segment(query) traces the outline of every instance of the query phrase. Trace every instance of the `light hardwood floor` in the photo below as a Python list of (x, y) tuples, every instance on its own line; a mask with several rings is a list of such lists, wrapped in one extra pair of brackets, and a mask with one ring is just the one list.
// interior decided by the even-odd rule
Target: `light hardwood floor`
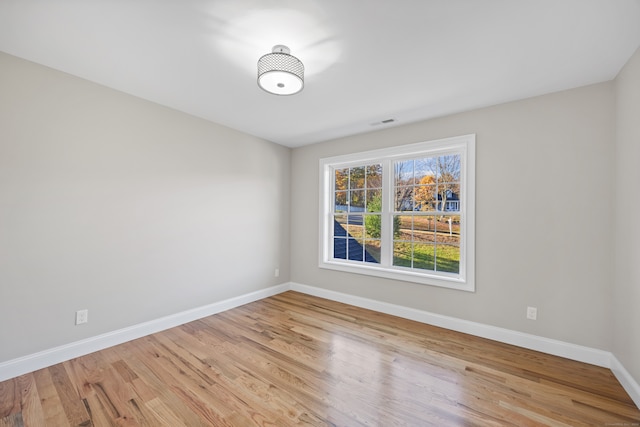
[(640, 412), (609, 370), (511, 346), (293, 292), (288, 292), (0, 383), (0, 426), (284, 426), (301, 425), (324, 426), (583, 426), (640, 426)]

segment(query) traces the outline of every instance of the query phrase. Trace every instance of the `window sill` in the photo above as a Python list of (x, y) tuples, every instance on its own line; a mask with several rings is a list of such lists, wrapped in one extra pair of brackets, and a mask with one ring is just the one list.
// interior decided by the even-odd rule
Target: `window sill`
[(351, 273), (378, 277), (446, 288), (470, 292), (475, 292), (475, 285), (473, 281), (468, 278), (466, 280), (460, 279), (456, 274), (456, 277), (448, 277), (444, 275), (434, 275), (417, 272), (413, 270), (390, 269), (372, 264), (364, 265), (360, 263), (351, 263), (347, 261), (342, 261), (320, 261), (319, 268), (334, 270)]

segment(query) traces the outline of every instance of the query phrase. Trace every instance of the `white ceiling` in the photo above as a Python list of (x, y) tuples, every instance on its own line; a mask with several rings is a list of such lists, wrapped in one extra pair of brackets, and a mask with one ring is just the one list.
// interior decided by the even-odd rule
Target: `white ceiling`
[[(325, 140), (613, 79), (640, 44), (640, 0), (12, 0), (0, 0), (0, 50), (101, 84), (292, 148)], [(277, 44), (285, 44), (305, 65), (305, 88), (301, 93), (287, 97), (272, 96), (256, 86), (256, 60)], [(396, 120), (390, 124), (378, 124), (389, 117)]]

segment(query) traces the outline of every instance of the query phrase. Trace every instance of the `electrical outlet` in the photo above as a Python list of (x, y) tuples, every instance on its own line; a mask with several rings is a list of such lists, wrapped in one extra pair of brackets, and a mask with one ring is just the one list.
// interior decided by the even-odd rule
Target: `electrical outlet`
[(526, 312), (527, 319), (533, 320), (537, 320), (537, 308), (535, 307), (527, 307), (527, 314)]
[(280, 276), (280, 273), (279, 268), (276, 268), (274, 272), (274, 277), (276, 277), (276, 278)]
[(76, 320), (75, 324), (77, 325), (84, 324), (88, 322), (88, 311), (89, 310), (86, 309), (82, 310), (76, 311)]

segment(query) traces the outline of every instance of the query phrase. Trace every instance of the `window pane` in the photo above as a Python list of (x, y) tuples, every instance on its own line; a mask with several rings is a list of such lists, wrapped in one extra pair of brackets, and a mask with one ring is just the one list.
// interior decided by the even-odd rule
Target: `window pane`
[(425, 242), (434, 243), (436, 239), (435, 228), (436, 220), (434, 216), (423, 216), (414, 216), (413, 221), (413, 240), (417, 242)]
[(335, 190), (347, 190), (348, 188), (349, 169), (348, 168), (346, 169), (339, 169), (335, 170)]
[(439, 216), (437, 223), (437, 235), (436, 233), (438, 243), (444, 243), (448, 244), (459, 245), (460, 241), (460, 218), (459, 214), (454, 216)]
[(363, 261), (364, 257), (364, 249), (362, 245), (355, 239), (348, 238), (347, 241), (347, 245), (348, 259), (354, 261)]
[(362, 222), (362, 215), (349, 215), (349, 222), (347, 225), (347, 233), (349, 233), (349, 237), (353, 237), (354, 239), (358, 239), (362, 240), (364, 237), (364, 233), (363, 229), (364, 229)]
[(414, 196), (415, 204), (414, 209), (417, 211), (435, 211), (436, 205), (436, 184), (430, 185), (424, 185), (416, 186), (414, 192)]
[(339, 259), (347, 259), (347, 240), (348, 239), (335, 237), (333, 240), (334, 242), (334, 258)]
[(370, 190), (366, 190), (366, 212), (382, 212), (382, 190), (378, 189), (372, 189)]
[(335, 199), (334, 212), (345, 212), (348, 210), (347, 199), (347, 192), (345, 191), (340, 191), (335, 193)]
[(370, 165), (366, 167), (366, 188), (382, 188), (382, 164), (373, 164), (375, 165)]
[(452, 212), (460, 212), (460, 187), (459, 183), (442, 182), (437, 184), (437, 207), (439, 211)]
[(380, 240), (365, 240), (365, 261), (372, 263), (380, 263), (380, 255), (381, 251), (380, 244)]
[(409, 242), (394, 242), (393, 255), (393, 265), (396, 266), (408, 267), (412, 267), (412, 244)]
[(436, 229), (436, 225), (437, 217), (434, 215), (415, 215), (413, 218), (413, 226), (414, 230), (417, 230), (425, 232), (429, 232), (433, 233)]
[(357, 239), (363, 239), (363, 215), (349, 215), (348, 218), (347, 231), (350, 237)]
[(365, 208), (365, 190), (351, 190), (349, 193), (350, 200), (349, 207), (349, 212), (364, 212)]
[(365, 238), (380, 239), (381, 235), (381, 221), (382, 223), (381, 215), (370, 214), (364, 216)]
[(413, 268), (429, 270), (435, 270), (435, 247), (433, 244), (419, 243), (415, 243), (413, 246)]
[(414, 205), (413, 201), (414, 197), (414, 187), (397, 187), (396, 192), (395, 211), (414, 211)]
[(419, 184), (423, 179), (426, 181), (432, 181), (423, 183), (428, 183), (435, 182), (438, 172), (438, 157), (423, 157), (425, 158), (415, 159), (415, 175), (416, 183)]
[(460, 250), (459, 246), (445, 245), (437, 245), (436, 250), (436, 271), (448, 272), (455, 273), (459, 273), (460, 255)]
[(438, 156), (438, 172), (437, 177), (439, 182), (460, 182), (460, 155), (447, 155), (445, 156)]
[(413, 216), (394, 216), (394, 240), (413, 241)]
[(345, 237), (347, 236), (346, 226), (347, 224), (347, 216), (345, 215), (335, 215), (334, 218), (334, 236)]
[(363, 189), (365, 181), (365, 166), (350, 168), (350, 189)]
[(409, 185), (414, 184), (414, 164), (413, 160), (394, 162), (394, 169), (395, 177), (394, 175), (395, 186), (405, 185)]

